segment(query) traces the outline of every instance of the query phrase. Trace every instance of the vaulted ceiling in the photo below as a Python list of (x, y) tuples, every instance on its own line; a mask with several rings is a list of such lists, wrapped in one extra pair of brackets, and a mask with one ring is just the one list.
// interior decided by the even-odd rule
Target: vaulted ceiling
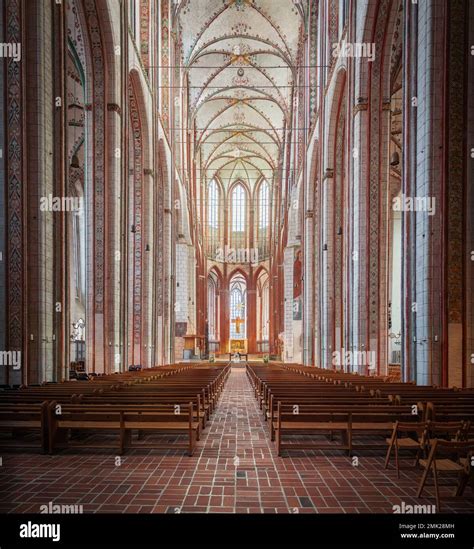
[(189, 127), (196, 127), (195, 157), (200, 164), (199, 169), (209, 180), (217, 174), (225, 186), (239, 178), (245, 181), (252, 187), (262, 176), (272, 182), (280, 160), (285, 140), (285, 133), (291, 122), (291, 110), (302, 18), (299, 2), (292, 0), (187, 0), (180, 4), (179, 19), (182, 59), (186, 72), (189, 97)]

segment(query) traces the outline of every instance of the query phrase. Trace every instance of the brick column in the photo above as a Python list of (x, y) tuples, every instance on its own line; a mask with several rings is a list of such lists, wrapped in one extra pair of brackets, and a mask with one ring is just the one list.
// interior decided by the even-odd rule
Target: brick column
[[(25, 116), (29, 122), (26, 140), (27, 162), (27, 220), (28, 263), (27, 276), (28, 308), (27, 333), (32, 334), (34, 339), (28, 342), (28, 383), (37, 383), (56, 380), (55, 364), (53, 358), (54, 341), (53, 336), (54, 315), (60, 313), (55, 313), (54, 288), (54, 262), (53, 254), (55, 238), (63, 238), (60, 234), (54, 234), (54, 224), (63, 212), (40, 211), (40, 198), (56, 194), (53, 173), (53, 107), (54, 103), (52, 71), (53, 59), (51, 36), (53, 31), (51, 7), (44, 3), (27, 2), (25, 17), (28, 22), (27, 40), (23, 42), (23, 59), (27, 72), (27, 81), (35, 84), (26, 87)], [(62, 106), (57, 108), (64, 108), (66, 98), (62, 98)]]

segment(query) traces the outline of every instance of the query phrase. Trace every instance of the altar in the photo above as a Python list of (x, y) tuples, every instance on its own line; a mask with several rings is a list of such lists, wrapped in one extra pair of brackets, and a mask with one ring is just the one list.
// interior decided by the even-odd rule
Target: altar
[(247, 339), (230, 339), (229, 348), (229, 352), (232, 353), (237, 353), (244, 354), (248, 352)]
[(229, 360), (232, 360), (232, 357), (237, 354), (241, 357), (248, 359), (248, 344), (247, 339), (230, 339), (229, 344)]

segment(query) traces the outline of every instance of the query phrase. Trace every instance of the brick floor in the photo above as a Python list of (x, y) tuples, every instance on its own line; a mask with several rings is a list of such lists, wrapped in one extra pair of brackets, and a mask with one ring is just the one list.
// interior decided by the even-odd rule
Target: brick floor
[[(400, 503), (434, 505), (432, 483), (427, 488), (426, 497), (419, 499), (415, 497), (421, 471), (410, 469), (403, 471), (398, 481), (394, 470), (383, 470), (383, 456), (374, 452), (359, 455), (359, 465), (353, 466), (350, 458), (334, 450), (330, 456), (314, 451), (296, 451), (281, 458), (277, 456), (243, 368), (233, 368), (217, 408), (205, 431), (192, 458), (179, 451), (134, 450), (117, 460), (115, 455), (103, 451), (65, 452), (51, 457), (32, 453), (4, 453), (0, 474), (0, 512), (39, 512), (41, 506), (49, 503), (83, 505), (83, 512), (180, 513), (194, 512), (255, 513), (346, 513), (392, 512), (392, 506)], [(462, 499), (449, 497), (454, 488), (442, 481), (441, 488), (444, 504), (443, 512), (474, 512), (474, 496), (468, 487)]]

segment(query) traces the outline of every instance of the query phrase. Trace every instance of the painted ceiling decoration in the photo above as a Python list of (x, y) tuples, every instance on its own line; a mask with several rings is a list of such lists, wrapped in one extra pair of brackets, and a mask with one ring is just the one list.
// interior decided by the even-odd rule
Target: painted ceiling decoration
[(299, 0), (194, 0), (183, 0), (177, 8), (180, 42), (189, 100), (189, 126), (196, 129), (195, 157), (200, 163), (200, 174), (208, 180), (216, 175), (226, 187), (237, 179), (243, 179), (251, 188), (264, 177), (269, 183), (274, 183), (285, 145), (285, 137), (291, 123), (291, 111), (296, 79), (295, 71), (302, 33), (303, 13)]

